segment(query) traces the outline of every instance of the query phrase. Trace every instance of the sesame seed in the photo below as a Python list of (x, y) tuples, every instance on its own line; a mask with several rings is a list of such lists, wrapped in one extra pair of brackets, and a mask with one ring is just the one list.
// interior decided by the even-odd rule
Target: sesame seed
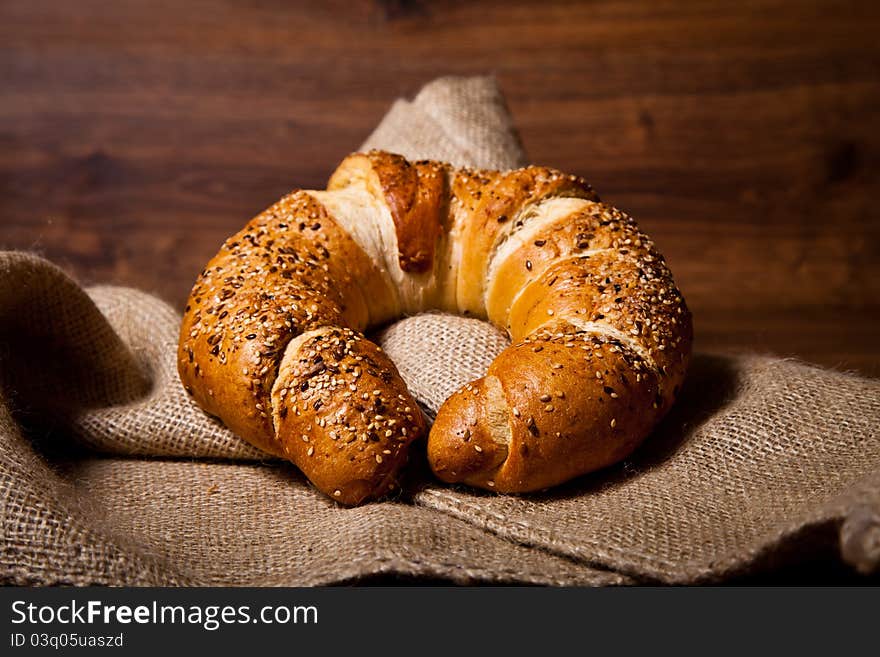
[(614, 428), (616, 425), (616, 419), (612, 419), (610, 423), (611, 428)]
[(313, 456), (315, 450), (314, 446), (310, 446), (307, 452), (307, 455), (311, 457), (312, 456)]
[(479, 452), (477, 453), (482, 453), (483, 451), (482, 447), (478, 445), (474, 445), (475, 451)]

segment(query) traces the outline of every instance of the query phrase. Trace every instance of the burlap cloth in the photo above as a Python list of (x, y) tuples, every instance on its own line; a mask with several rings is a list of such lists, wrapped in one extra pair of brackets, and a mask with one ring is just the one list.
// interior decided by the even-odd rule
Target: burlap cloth
[[(669, 417), (629, 462), (543, 495), (499, 496), (438, 485), (416, 456), (404, 491), (398, 499), (345, 510), (311, 489), (293, 466), (268, 460), (199, 411), (187, 398), (177, 378), (174, 361), (179, 315), (159, 299), (119, 286), (83, 289), (50, 263), (28, 253), (0, 252), (0, 519), (2, 530), (0, 580), (15, 584), (232, 585), (310, 585), (357, 581), (384, 574), (466, 582), (513, 582), (581, 585), (645, 582), (693, 583), (763, 572), (798, 559), (842, 559), (862, 572), (876, 571), (880, 557), (880, 382), (785, 360), (753, 356), (728, 357), (697, 354), (681, 398)], [(366, 143), (416, 157), (438, 157), (460, 164), (501, 167), (520, 164), (524, 158), (500, 94), (491, 78), (445, 79), (430, 83), (412, 102), (398, 101)], [(460, 384), (478, 376), (507, 340), (483, 322), (433, 314), (402, 320), (379, 337), (429, 414)]]

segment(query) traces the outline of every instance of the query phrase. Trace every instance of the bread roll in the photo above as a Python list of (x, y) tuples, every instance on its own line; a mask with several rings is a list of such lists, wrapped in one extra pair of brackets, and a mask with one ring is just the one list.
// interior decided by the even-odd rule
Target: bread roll
[(441, 162), (408, 162), (398, 155), (377, 151), (349, 155), (331, 177), (326, 191), (295, 191), (255, 218), (225, 244), (201, 274), (192, 291), (181, 328), (179, 367), (182, 382), (200, 405), (252, 444), (295, 463), (318, 488), (345, 505), (382, 497), (394, 485), (410, 444), (427, 432), (424, 419), (390, 359), (362, 332), (408, 314), (434, 309), (488, 320), (509, 333), (513, 343), (491, 365), (486, 376), (459, 389), (440, 409), (427, 441), (429, 465), (439, 478), (501, 492), (527, 492), (552, 486), (623, 459), (645, 438), (670, 407), (686, 372), (692, 339), (691, 315), (662, 257), (632, 219), (599, 199), (583, 179), (540, 166), (501, 172), (454, 168)]

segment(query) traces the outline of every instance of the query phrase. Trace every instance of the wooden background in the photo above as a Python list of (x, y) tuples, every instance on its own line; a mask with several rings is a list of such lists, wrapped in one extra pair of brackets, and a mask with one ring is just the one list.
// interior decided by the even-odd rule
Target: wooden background
[(198, 271), (226, 236), (293, 186), (321, 187), (339, 159), (362, 142), (396, 96), (412, 95), (434, 75), (496, 73), (533, 161), (585, 175), (605, 198), (634, 215), (666, 255), (695, 315), (698, 350), (767, 350), (880, 377), (880, 222), (876, 204), (880, 133), (880, 3), (765, 1), (716, 2), (635, 0), (611, 3), (334, 1), (308, 5), (281, 1), (221, 2), (3, 0), (0, 4), (0, 247), (38, 250), (88, 283), (117, 283), (147, 289), (180, 307)]

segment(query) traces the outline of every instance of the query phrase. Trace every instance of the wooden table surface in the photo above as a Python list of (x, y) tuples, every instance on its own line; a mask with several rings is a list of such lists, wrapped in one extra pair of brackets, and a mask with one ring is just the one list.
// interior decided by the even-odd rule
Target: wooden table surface
[(4, 0), (0, 5), (0, 247), (37, 250), (88, 283), (113, 283), (144, 288), (181, 307), (196, 274), (227, 236), (292, 187), (321, 187), (339, 159), (364, 139), (395, 98), (413, 94), (435, 75), (497, 74), (532, 160), (586, 176), (603, 197), (634, 215), (664, 252), (695, 315), (698, 349), (774, 352), (880, 377), (880, 219), (876, 205), (880, 149), (880, 3), (767, 1), (486, 2), (332, 1), (307, 5), (271, 0), (236, 2)]

